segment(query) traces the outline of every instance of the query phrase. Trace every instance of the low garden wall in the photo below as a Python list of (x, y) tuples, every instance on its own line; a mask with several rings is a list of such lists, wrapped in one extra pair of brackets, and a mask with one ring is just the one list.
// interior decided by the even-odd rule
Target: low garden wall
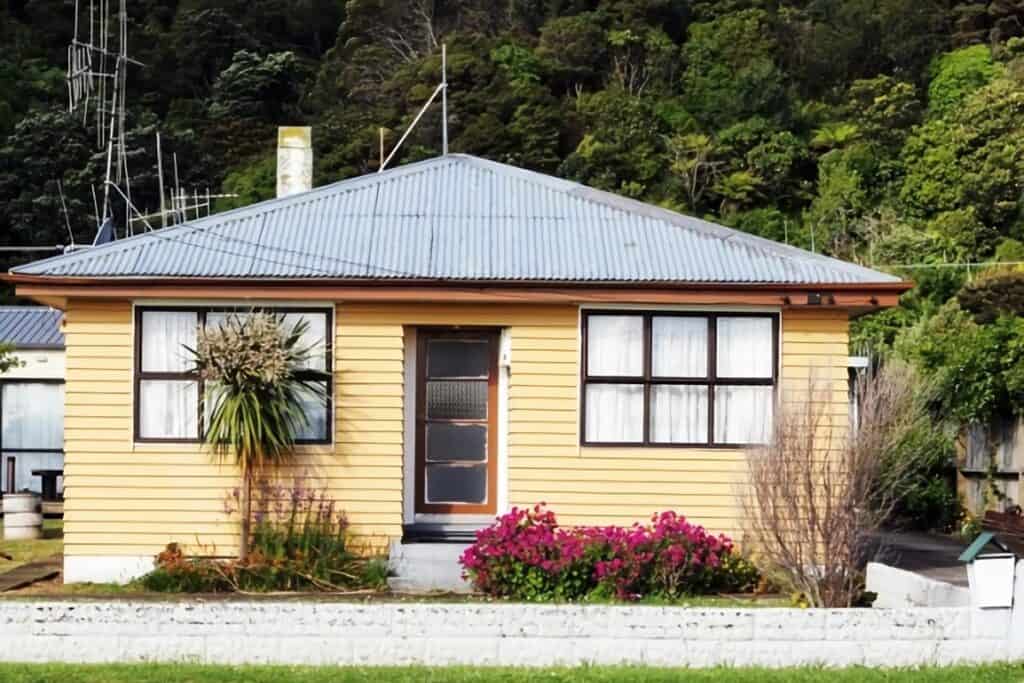
[[(255, 601), (175, 602), (66, 600), (0, 602), (0, 660), (86, 662), (178, 661), (231, 664), (240, 663), (397, 665), (401, 664), (530, 665), (616, 663), (698, 667), (722, 665), (746, 666), (847, 665), (900, 666), (1024, 659), (1024, 609), (921, 608), (828, 610), (822, 609), (715, 609), (639, 606), (599, 606), (462, 603), (358, 603), (295, 601)], [(1019, 581), (1017, 604), (1024, 607)]]

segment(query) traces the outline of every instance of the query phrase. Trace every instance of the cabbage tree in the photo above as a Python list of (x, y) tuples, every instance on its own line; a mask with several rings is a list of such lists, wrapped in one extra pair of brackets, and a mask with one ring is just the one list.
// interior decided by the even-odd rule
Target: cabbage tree
[(264, 471), (286, 464), (294, 458), (296, 440), (309, 422), (302, 405), (313, 399), (323, 399), (325, 372), (318, 378), (305, 364), (314, 355), (314, 347), (302, 342), (309, 325), (304, 319), (289, 327), (283, 316), (264, 312), (229, 314), (219, 323), (200, 330), (196, 348), (190, 350), (194, 358), (194, 367), (205, 383), (205, 443), (219, 462), (233, 462), (240, 470), (240, 515), (239, 562), (247, 559), (251, 521), (251, 493), (253, 478)]

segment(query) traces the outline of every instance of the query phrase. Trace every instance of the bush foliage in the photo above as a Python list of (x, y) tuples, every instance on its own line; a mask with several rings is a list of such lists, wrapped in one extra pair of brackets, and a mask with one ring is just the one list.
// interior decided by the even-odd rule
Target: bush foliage
[(540, 504), (531, 509), (514, 508), (489, 527), (478, 532), (476, 541), (460, 558), (464, 573), (476, 589), (488, 595), (528, 601), (605, 599), (634, 600), (646, 598), (676, 599), (689, 595), (749, 590), (758, 582), (758, 572), (750, 563), (733, 554), (733, 542), (723, 535), (714, 536), (671, 511), (655, 514), (647, 525), (591, 527), (561, 527), (554, 513)]
[[(156, 558), (154, 571), (143, 577), (142, 584), (146, 589), (163, 592), (210, 592), (341, 591), (366, 588), (382, 588), (386, 580), (386, 570), (381, 562), (362, 559), (351, 552), (347, 545), (347, 519), (331, 498), (321, 491), (307, 486), (301, 477), (288, 487), (263, 480), (259, 482), (254, 499), (251, 545), (245, 561), (189, 557), (178, 544), (172, 543)], [(231, 516), (237, 512), (238, 490), (225, 501), (225, 511)]]

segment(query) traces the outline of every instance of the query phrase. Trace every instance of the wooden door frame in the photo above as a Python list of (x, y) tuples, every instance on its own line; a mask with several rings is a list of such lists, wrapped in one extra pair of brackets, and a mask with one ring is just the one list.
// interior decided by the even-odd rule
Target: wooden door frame
[[(416, 328), (416, 352), (417, 356), (415, 384), (415, 431), (414, 514), (444, 514), (453, 515), (496, 514), (498, 501), (499, 409), (499, 363), (501, 332), (500, 328), (467, 326), (423, 326)], [(426, 464), (425, 441), (426, 411), (425, 390), (427, 374), (427, 345), (430, 339), (442, 334), (455, 339), (461, 337), (486, 338), (490, 346), (488, 387), (487, 442), (487, 477), (486, 502), (482, 504), (461, 504), (455, 503), (431, 504), (426, 502), (425, 487), (425, 470)]]

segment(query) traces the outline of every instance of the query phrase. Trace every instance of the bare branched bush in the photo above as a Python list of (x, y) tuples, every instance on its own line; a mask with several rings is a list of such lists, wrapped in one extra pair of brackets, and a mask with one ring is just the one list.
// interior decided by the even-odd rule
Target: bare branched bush
[(803, 594), (812, 606), (849, 607), (856, 603), (862, 594), (862, 570), (877, 548), (875, 533), (891, 515), (913, 463), (894, 461), (886, 456), (930, 420), (915, 391), (915, 378), (909, 367), (893, 364), (861, 374), (856, 385), (857, 417), (853, 425), (841, 411), (834, 411), (837, 382), (808, 380), (806, 394), (788, 396), (778, 411), (771, 444), (750, 450), (747, 457), (749, 485), (740, 496), (748, 540), (767, 572), (789, 589)]

